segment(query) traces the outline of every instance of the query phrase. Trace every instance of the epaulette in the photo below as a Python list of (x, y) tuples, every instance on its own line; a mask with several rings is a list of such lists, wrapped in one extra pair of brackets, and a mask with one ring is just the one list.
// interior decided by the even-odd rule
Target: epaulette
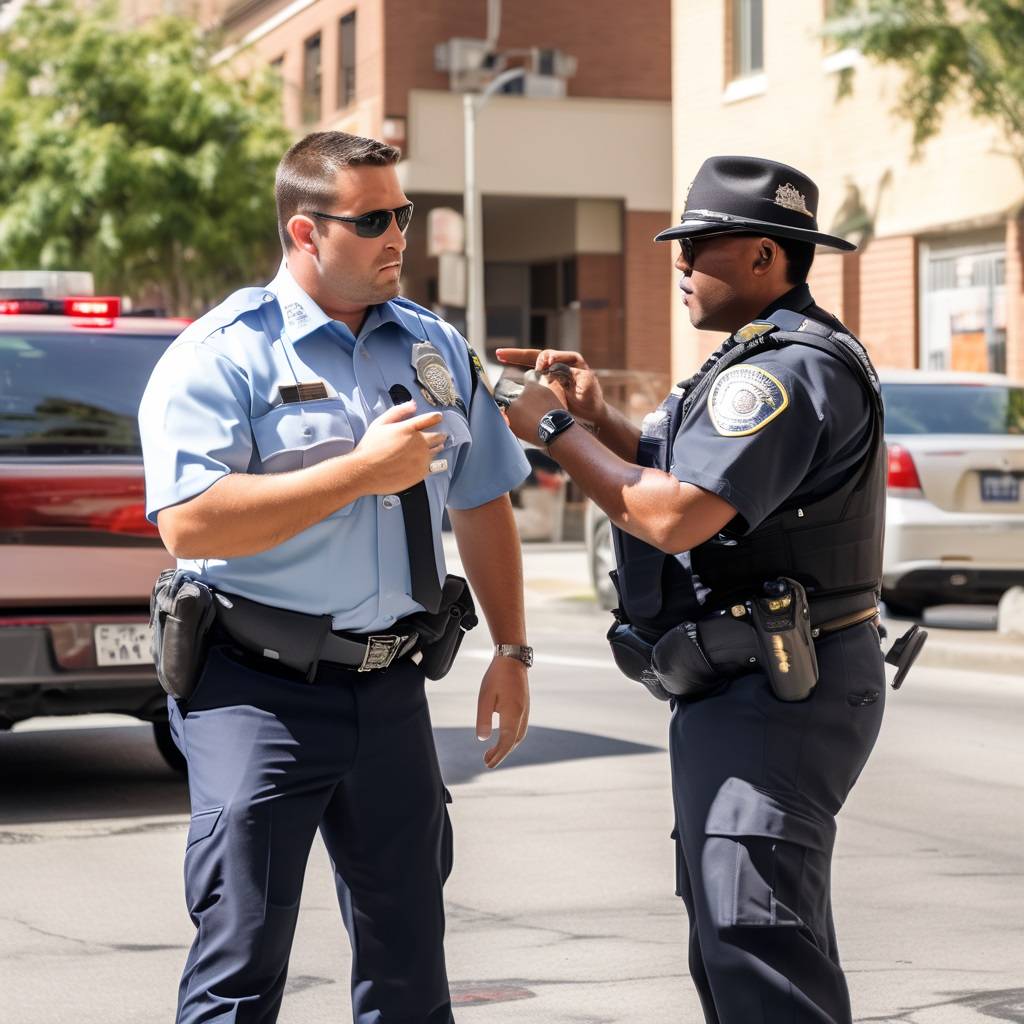
[(181, 337), (188, 336), (197, 340), (202, 340), (238, 321), (246, 313), (254, 311), (275, 298), (273, 294), (264, 288), (254, 287), (247, 287), (235, 291), (216, 306), (200, 317), (186, 328)]

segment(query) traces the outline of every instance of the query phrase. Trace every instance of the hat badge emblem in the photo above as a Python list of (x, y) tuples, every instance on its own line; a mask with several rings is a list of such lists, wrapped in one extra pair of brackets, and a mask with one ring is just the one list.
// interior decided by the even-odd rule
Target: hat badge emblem
[(805, 197), (792, 183), (786, 183), (777, 188), (774, 203), (786, 209), (801, 213), (813, 219), (813, 214), (807, 209)]

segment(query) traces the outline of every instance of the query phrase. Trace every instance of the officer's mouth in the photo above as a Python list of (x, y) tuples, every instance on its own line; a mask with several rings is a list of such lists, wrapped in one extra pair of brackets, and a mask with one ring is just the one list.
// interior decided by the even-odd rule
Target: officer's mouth
[(692, 287), (688, 282), (687, 277), (682, 277), (679, 281), (678, 286), (683, 293), (683, 300), (684, 304), (688, 304), (688, 300), (694, 291)]
[(384, 272), (384, 271), (396, 269), (400, 271), (402, 266), (401, 261), (386, 264), (379, 268), (378, 272)]

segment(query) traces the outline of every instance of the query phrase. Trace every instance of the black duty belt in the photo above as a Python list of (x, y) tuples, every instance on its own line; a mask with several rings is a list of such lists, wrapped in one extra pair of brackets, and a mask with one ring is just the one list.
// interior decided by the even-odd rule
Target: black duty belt
[(333, 631), (331, 615), (311, 615), (267, 605), (237, 595), (215, 591), (215, 604), (218, 623), (230, 639), (247, 651), (269, 659), (303, 674), (311, 681), (320, 662), (325, 661), (362, 672), (388, 669), (395, 661), (414, 652), (420, 637), (416, 630), (384, 634), (363, 635)]

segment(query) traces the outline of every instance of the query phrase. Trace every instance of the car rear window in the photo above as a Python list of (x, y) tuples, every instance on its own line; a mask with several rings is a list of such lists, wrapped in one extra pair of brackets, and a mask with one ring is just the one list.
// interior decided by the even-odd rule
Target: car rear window
[(57, 456), (139, 456), (140, 442), (136, 416), (139, 404), (153, 367), (174, 336), (140, 336), (82, 331), (48, 334), (20, 334), (0, 331), (0, 458), (22, 455)]
[(885, 432), (895, 434), (957, 434), (1024, 435), (1024, 388), (993, 385), (922, 384), (883, 384), (882, 393), (886, 416)]

